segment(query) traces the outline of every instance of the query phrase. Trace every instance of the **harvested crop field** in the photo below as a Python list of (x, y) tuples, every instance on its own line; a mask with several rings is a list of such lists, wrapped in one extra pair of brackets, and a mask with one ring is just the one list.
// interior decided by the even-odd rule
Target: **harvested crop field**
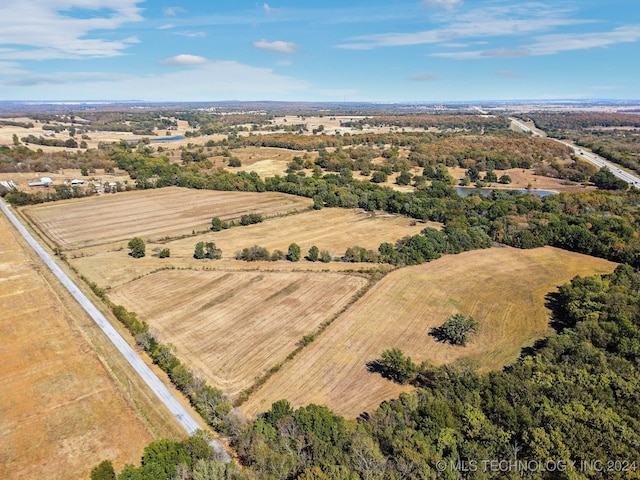
[(147, 240), (159, 240), (166, 237), (177, 237), (191, 234), (193, 230), (207, 230), (211, 224), (211, 218), (217, 216), (224, 220), (238, 219), (242, 214), (257, 213), (269, 217), (307, 209), (312, 203), (310, 199), (284, 194), (271, 192), (259, 193), (193, 190), (184, 188), (171, 187), (159, 189), (125, 192), (27, 207), (23, 210), (33, 223), (63, 250), (75, 249), (127, 240), (137, 235)]
[[(428, 225), (416, 222), (412, 219), (398, 215), (376, 215), (357, 209), (323, 208), (325, 209), (305, 212), (294, 216), (272, 219), (259, 224), (233, 228), (192, 238), (170, 242), (172, 256), (174, 251), (179, 255), (192, 255), (194, 246), (197, 241), (214, 241), (225, 257), (233, 256), (237, 250), (257, 244), (270, 250), (279, 249), (285, 252), (293, 241), (301, 247), (303, 255), (307, 254), (309, 248), (315, 244), (320, 250), (327, 250), (335, 257), (341, 257), (349, 247), (357, 245), (369, 249), (376, 250), (382, 242), (393, 242), (405, 236), (417, 234)], [(440, 226), (433, 222), (430, 226)]]
[(163, 343), (170, 343), (176, 346), (178, 356), (198, 374), (231, 396), (252, 385), (256, 378), (285, 358), (304, 335), (314, 332), (319, 325), (340, 311), (368, 281), (360, 276), (326, 273), (190, 271), (168, 270), (146, 276), (109, 292), (112, 301), (136, 312), (141, 320), (145, 320)]
[(76, 326), (71, 313), (39, 272), (40, 266), (30, 259), (17, 239), (17, 234), (4, 215), (0, 214), (0, 306), (0, 357), (3, 361), (0, 379), (0, 478), (29, 479), (45, 478), (68, 479), (88, 479), (91, 468), (106, 458), (112, 459), (117, 469), (121, 469), (124, 464), (138, 462), (143, 449), (154, 438), (145, 424), (123, 396), (87, 340)]
[[(549, 326), (550, 312), (545, 306), (547, 294), (577, 275), (589, 275), (613, 272), (616, 264), (605, 260), (547, 247), (530, 250), (520, 250), (507, 247), (482, 250), (447, 256), (427, 264), (393, 271), (379, 282), (318, 338), (275, 375), (242, 406), (249, 416), (267, 410), (274, 401), (286, 397), (295, 407), (311, 403), (325, 404), (341, 415), (354, 416), (376, 408), (381, 401), (395, 397), (409, 387), (403, 387), (367, 371), (366, 363), (379, 357), (385, 349), (397, 347), (401, 349), (417, 363), (428, 360), (440, 365), (464, 358), (474, 360), (482, 371), (497, 369), (516, 360), (522, 348), (533, 344), (535, 340), (553, 333)], [(480, 333), (467, 347), (460, 347), (439, 343), (428, 335), (431, 328), (439, 326), (454, 312), (473, 316), (480, 324)]]

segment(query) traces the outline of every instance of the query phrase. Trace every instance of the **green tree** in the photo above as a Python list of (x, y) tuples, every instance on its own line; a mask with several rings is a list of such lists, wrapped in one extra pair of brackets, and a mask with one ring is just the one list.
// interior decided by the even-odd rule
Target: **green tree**
[(320, 253), (320, 261), (324, 263), (328, 263), (332, 261), (332, 255), (326, 250), (322, 250)]
[(92, 469), (90, 476), (90, 480), (115, 480), (116, 476), (113, 465), (111, 460), (104, 460), (98, 465)]
[(169, 248), (165, 248), (159, 251), (158, 256), (160, 258), (169, 258), (170, 256), (170, 250)]
[(205, 259), (204, 242), (198, 242), (195, 247), (193, 257), (196, 259)]
[(301, 249), (299, 245), (295, 243), (293, 243), (289, 245), (288, 249), (287, 258), (289, 261), (296, 262), (300, 260), (301, 256)]
[(143, 239), (139, 237), (135, 237), (129, 241), (128, 246), (130, 250), (130, 255), (134, 258), (141, 258), (145, 256), (146, 248), (145, 243)]
[(319, 260), (319, 254), (320, 254), (319, 250), (317, 246), (313, 245), (309, 250), (308, 255), (307, 257), (309, 261), (315, 262)]
[(204, 246), (205, 252), (205, 258), (212, 259), (219, 259), (223, 256), (222, 255), (221, 249), (217, 248), (215, 242), (206, 242)]
[(211, 223), (211, 230), (214, 231), (221, 231), (221, 230), (229, 228), (229, 226), (228, 222), (223, 221), (218, 217), (213, 217)]
[(382, 171), (378, 170), (376, 172), (375, 170), (371, 176), (371, 182), (376, 183), (383, 183), (387, 181), (387, 174)]
[(378, 371), (383, 376), (401, 384), (405, 384), (414, 380), (418, 371), (418, 367), (409, 356), (405, 356), (403, 352), (397, 348), (392, 348), (382, 352), (380, 359), (369, 363), (369, 368), (374, 371)]
[(455, 314), (450, 317), (447, 320), (442, 326), (432, 329), (430, 335), (434, 336), (437, 340), (455, 345), (465, 346), (469, 340), (470, 336), (477, 333), (479, 328), (479, 324), (473, 317), (460, 314)]

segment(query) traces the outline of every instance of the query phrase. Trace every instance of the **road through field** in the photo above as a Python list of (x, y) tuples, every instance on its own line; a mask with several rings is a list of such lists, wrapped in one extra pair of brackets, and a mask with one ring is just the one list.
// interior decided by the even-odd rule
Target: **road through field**
[[(55, 263), (51, 257), (37, 242), (5, 204), (0, 199), (0, 208), (19, 232), (45, 263), (52, 272), (85, 310), (113, 343), (140, 376), (183, 427), (190, 434), (201, 428), (197, 421), (138, 355), (135, 351), (114, 328), (105, 317), (82, 292), (66, 273)], [(212, 446), (221, 457), (227, 461), (231, 460), (224, 449), (219, 443), (212, 441)]]

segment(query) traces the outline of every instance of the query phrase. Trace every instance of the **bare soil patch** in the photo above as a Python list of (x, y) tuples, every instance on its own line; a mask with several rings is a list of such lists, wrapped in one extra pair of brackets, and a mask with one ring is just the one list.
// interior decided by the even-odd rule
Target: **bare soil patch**
[[(548, 247), (531, 250), (521, 250), (505, 247), (447, 256), (428, 264), (396, 270), (384, 278), (338, 319), (314, 342), (268, 381), (242, 408), (249, 416), (264, 411), (276, 400), (286, 398), (295, 406), (316, 403), (326, 405), (343, 415), (352, 416), (375, 409), (381, 401), (395, 397), (408, 387), (402, 387), (367, 371), (366, 363), (379, 357), (384, 349), (399, 347), (417, 363), (427, 360), (440, 364), (466, 358), (476, 363), (482, 371), (500, 368), (516, 360), (523, 347), (532, 345), (537, 339), (554, 333), (549, 326), (550, 312), (545, 305), (547, 294), (575, 276), (612, 272), (616, 264), (600, 259)], [(480, 324), (480, 333), (468, 347), (458, 347), (436, 342), (429, 334), (431, 328), (439, 326), (453, 313), (472, 315)]]

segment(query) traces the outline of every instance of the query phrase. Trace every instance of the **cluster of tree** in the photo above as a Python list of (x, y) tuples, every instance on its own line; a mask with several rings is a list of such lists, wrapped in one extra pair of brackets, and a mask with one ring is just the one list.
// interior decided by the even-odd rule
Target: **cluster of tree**
[(590, 149), (597, 154), (612, 162), (640, 173), (640, 129), (635, 131), (608, 131), (593, 133), (586, 135), (582, 135), (576, 139), (576, 144)]
[(251, 213), (249, 214), (245, 214), (240, 216), (239, 224), (243, 226), (248, 226), (248, 225), (260, 223), (264, 221), (264, 216), (261, 214), (255, 213)]
[(219, 259), (222, 257), (222, 253), (221, 249), (217, 248), (215, 242), (205, 242), (201, 241), (195, 245), (193, 257), (196, 259)]
[(320, 250), (317, 246), (313, 245), (310, 248), (306, 257), (307, 261), (315, 262), (320, 261), (324, 263), (328, 263), (332, 261), (332, 256), (328, 250)]
[(117, 476), (111, 460), (105, 460), (91, 470), (90, 480), (174, 480), (178, 479), (199, 480), (243, 480), (247, 479), (246, 475), (239, 470), (233, 462), (222, 462), (209, 444), (211, 438), (205, 431), (200, 431), (183, 441), (174, 441), (166, 439), (154, 441), (145, 447), (139, 468), (128, 463)]
[(383, 115), (367, 117), (356, 120), (345, 121), (341, 121), (341, 126), (360, 129), (373, 127), (424, 128), (422, 129), (461, 130), (478, 132), (502, 130), (506, 130), (510, 127), (510, 122), (506, 117), (498, 116), (484, 116), (469, 114), (407, 114), (405, 115)]
[(219, 217), (213, 217), (211, 223), (211, 230), (214, 231), (219, 231), (230, 228), (229, 227), (229, 223), (220, 219)]
[[(70, 138), (65, 140), (53, 138), (47, 138), (40, 136), (29, 135), (22, 138), (22, 142), (26, 144), (34, 144), (39, 145), (60, 147), (71, 148), (78, 148), (79, 146), (78, 142), (74, 138)], [(83, 148), (86, 148), (86, 142), (85, 142)]]
[(619, 127), (629, 127), (640, 128), (640, 114), (634, 113), (579, 112), (538, 112), (528, 114), (524, 120), (531, 119), (537, 127), (545, 131), (550, 136), (560, 138), (570, 138), (575, 139), (575, 134), (579, 132), (596, 130), (604, 128)]
[(625, 190), (630, 186), (627, 182), (617, 177), (607, 168), (603, 167), (597, 172), (591, 176), (590, 181), (600, 189), (609, 190)]
[(301, 257), (301, 250), (298, 244), (293, 243), (289, 245), (286, 255), (282, 250), (276, 249), (271, 252), (264, 247), (256, 245), (251, 247), (247, 247), (235, 253), (235, 257), (237, 260), (252, 261), (279, 261), (285, 259), (294, 262), (300, 261)]

